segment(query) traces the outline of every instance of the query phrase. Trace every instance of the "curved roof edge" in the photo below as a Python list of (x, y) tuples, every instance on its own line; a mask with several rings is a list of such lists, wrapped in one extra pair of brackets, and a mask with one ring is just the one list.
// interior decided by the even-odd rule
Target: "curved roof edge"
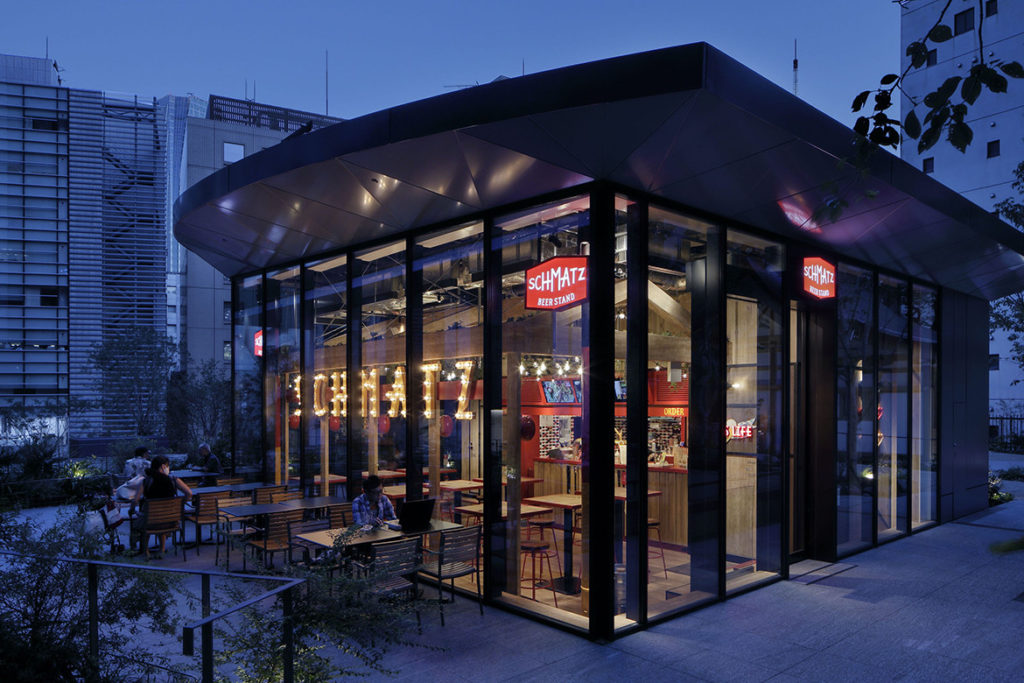
[[(751, 225), (991, 300), (1024, 287), (1024, 235), (887, 151), (876, 153), (863, 174), (846, 161), (854, 156), (856, 135), (848, 128), (709, 45), (697, 43), (597, 61), (499, 81), (398, 106), (326, 127), (244, 158), (191, 186), (175, 203), (175, 237), (228, 276), (283, 264), (440, 222), (602, 178), (744, 225)], [(814, 225), (811, 209), (836, 198), (849, 205), (835, 225)], [(808, 214), (801, 225), (784, 203)], [(490, 178), (517, 175), (496, 188)]]

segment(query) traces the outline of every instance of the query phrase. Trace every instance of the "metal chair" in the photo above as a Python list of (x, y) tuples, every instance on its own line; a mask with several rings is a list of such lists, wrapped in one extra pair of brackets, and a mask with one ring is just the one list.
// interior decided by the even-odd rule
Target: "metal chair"
[(289, 563), (296, 564), (292, 555), (293, 551), (297, 548), (302, 551), (302, 563), (309, 567), (316, 559), (317, 553), (324, 550), (322, 546), (296, 538), (300, 534), (331, 529), (328, 518), (319, 518), (289, 523), (288, 535), (291, 542), (288, 558)]
[(479, 574), (479, 554), (481, 531), (480, 525), (466, 528), (442, 532), (438, 551), (426, 550), (428, 554), (436, 557), (436, 562), (431, 558), (424, 566), (422, 573), (438, 581), (438, 596), (442, 627), (444, 623), (443, 602), (441, 591), (445, 580), (450, 581), (450, 588), (454, 602), (454, 579), (464, 576), (474, 575), (480, 612), (483, 616), (481, 584)]
[(196, 552), (198, 556), (201, 543), (201, 530), (204, 525), (211, 527), (211, 541), (214, 533), (212, 529), (218, 523), (218, 509), (217, 500), (228, 497), (227, 491), (222, 493), (205, 493), (195, 496), (196, 505), (192, 514), (186, 515), (185, 519), (195, 525)]
[[(303, 517), (303, 510), (285, 510), (267, 515), (267, 526), (259, 537), (249, 540), (246, 545), (262, 553), (265, 565), (269, 568), (273, 566), (273, 555), (278, 552), (289, 552), (291, 547), (291, 540), (289, 534), (289, 524), (301, 521)], [(243, 553), (243, 571), (246, 569), (245, 557)]]
[[(140, 527), (141, 541), (148, 559), (149, 555), (148, 541), (151, 534), (159, 537), (162, 546), (165, 540), (166, 536), (170, 535), (174, 543), (181, 548), (183, 560), (186, 559), (184, 544), (184, 497), (173, 497), (160, 499), (146, 499), (142, 501)], [(180, 543), (175, 540), (175, 533), (180, 534)]]
[(353, 518), (352, 511), (352, 502), (328, 506), (328, 519), (330, 523), (330, 528), (341, 528), (346, 527), (351, 523)]
[(261, 530), (248, 525), (252, 522), (252, 517), (238, 517), (224, 513), (223, 508), (247, 505), (251, 504), (251, 500), (247, 498), (238, 498), (230, 497), (216, 499), (218, 521), (214, 529), (217, 536), (217, 542), (215, 558), (215, 565), (219, 564), (219, 553), (221, 542), (225, 543), (226, 561), (225, 569), (229, 569), (231, 547), (233, 543), (246, 540)]
[[(410, 600), (415, 600), (417, 596), (417, 573), (423, 569), (423, 555), (420, 536), (393, 541), (373, 544), (374, 558), (370, 564), (360, 566), (373, 582), (372, 594), (384, 597), (407, 591), (410, 595)], [(421, 624), (419, 610), (415, 609), (418, 628)]]
[(273, 494), (285, 492), (287, 488), (285, 485), (276, 485), (274, 486), (267, 486), (260, 488), (254, 489), (253, 494), (253, 499), (255, 504), (267, 504), (271, 503)]

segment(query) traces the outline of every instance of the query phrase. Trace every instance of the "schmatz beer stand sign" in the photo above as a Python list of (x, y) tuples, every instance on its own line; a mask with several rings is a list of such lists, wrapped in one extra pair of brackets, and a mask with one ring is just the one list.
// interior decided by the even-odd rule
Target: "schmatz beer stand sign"
[(547, 260), (526, 270), (526, 308), (537, 310), (559, 310), (583, 303), (588, 297), (588, 262), (586, 256), (559, 256)]
[(834, 265), (818, 257), (808, 257), (803, 259), (803, 287), (804, 291), (819, 299), (832, 298), (836, 296), (836, 269)]

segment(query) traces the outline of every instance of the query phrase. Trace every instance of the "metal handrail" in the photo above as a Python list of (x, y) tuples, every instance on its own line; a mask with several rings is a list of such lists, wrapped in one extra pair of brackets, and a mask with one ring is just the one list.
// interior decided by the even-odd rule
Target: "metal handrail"
[[(283, 680), (287, 683), (293, 682), (294, 643), (292, 619), (292, 590), (307, 581), (302, 578), (279, 577), (207, 570), (198, 570), (133, 564), (94, 559), (69, 557), (61, 555), (44, 555), (4, 550), (0, 550), (0, 555), (58, 561), (87, 565), (89, 575), (89, 625), (90, 655), (98, 659), (98, 588), (97, 567), (105, 567), (154, 571), (176, 574), (199, 575), (202, 581), (202, 606), (204, 617), (182, 627), (183, 655), (194, 656), (194, 631), (201, 628), (202, 646), (202, 679), (204, 683), (213, 683), (213, 622), (283, 592), (283, 638), (285, 646)], [(214, 614), (210, 615), (210, 577), (233, 578), (249, 580), (264, 580), (283, 584)]]

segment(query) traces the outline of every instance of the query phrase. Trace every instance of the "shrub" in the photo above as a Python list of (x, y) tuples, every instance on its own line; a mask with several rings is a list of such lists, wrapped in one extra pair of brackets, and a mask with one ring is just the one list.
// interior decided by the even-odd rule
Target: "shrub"
[(1014, 497), (1012, 493), (1001, 491), (1002, 480), (995, 474), (990, 471), (988, 479), (988, 488), (989, 506), (995, 506), (1013, 500)]
[(1024, 467), (1019, 466), (1015, 466), (1007, 469), (998, 471), (997, 474), (1002, 480), (1011, 481), (1024, 481)]

